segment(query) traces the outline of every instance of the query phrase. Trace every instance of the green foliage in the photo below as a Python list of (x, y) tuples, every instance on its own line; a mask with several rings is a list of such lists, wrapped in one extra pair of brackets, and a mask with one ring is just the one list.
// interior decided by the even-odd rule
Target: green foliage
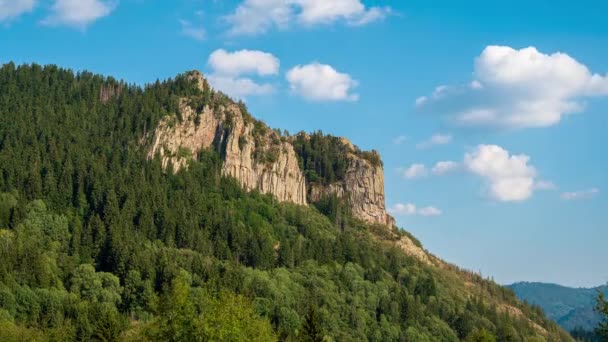
[(482, 328), (483, 329), (477, 329), (472, 332), (467, 337), (465, 341), (468, 342), (496, 342), (496, 337), (486, 330)]
[(320, 130), (310, 135), (306, 135), (302, 133), (295, 136), (293, 143), (296, 152), (299, 158), (300, 167), (304, 172), (308, 181), (312, 183), (329, 184), (344, 178), (348, 165), (347, 152), (348, 154), (348, 146), (344, 145), (339, 138), (328, 135), (324, 135)]
[(172, 281), (171, 286), (163, 297), (158, 318), (143, 327), (131, 332), (124, 332), (125, 339), (136, 339), (158, 341), (229, 341), (233, 342), (246, 341), (277, 341), (269, 322), (261, 318), (254, 310), (250, 302), (243, 297), (224, 291), (215, 296), (210, 295), (207, 290), (198, 287), (192, 288), (190, 274), (182, 270)]
[(247, 143), (247, 139), (246, 136), (242, 135), (239, 138), (238, 143), (239, 149), (242, 150), (244, 150), (243, 149)]
[(180, 146), (178, 150), (177, 155), (178, 158), (191, 159), (193, 155), (192, 152), (189, 148)]
[[(518, 307), (535, 322), (546, 328), (552, 340), (570, 340), (541, 315), (522, 305), (500, 286), (456, 269), (431, 267), (407, 255), (374, 233), (376, 229), (355, 220), (337, 200), (329, 200), (319, 209), (279, 203), (272, 197), (244, 191), (234, 179), (222, 177), (220, 151), (201, 151), (187, 170), (164, 172), (159, 159), (147, 160), (143, 142), (162, 117), (176, 113), (180, 98), (193, 97), (218, 108), (231, 103), (223, 94), (199, 89), (185, 76), (141, 88), (85, 72), (77, 73), (51, 66), (6, 64), (0, 70), (0, 258), (0, 340), (115, 341), (279, 340), (296, 341), (309, 336), (338, 341), (452, 341), (482, 327), (498, 337), (522, 339), (537, 335), (530, 321), (515, 319), (490, 309), (499, 302)], [(326, 183), (339, 178), (346, 162), (321, 134), (310, 148), (300, 144), (307, 153), (307, 168)], [(103, 88), (121, 86), (121, 94), (100, 97)], [(265, 126), (257, 125), (259, 135), (267, 133)], [(473, 284), (476, 292), (464, 286), (464, 280)]]
[(319, 315), (317, 311), (314, 307), (310, 307), (306, 315), (304, 324), (302, 328), (302, 332), (300, 340), (304, 342), (323, 342), (324, 336), (322, 329), (322, 324)]
[(602, 317), (602, 320), (596, 330), (597, 335), (598, 335), (605, 340), (608, 340), (608, 302), (605, 298), (604, 293), (600, 292), (598, 294), (596, 310), (599, 312)]
[(299, 158), (300, 167), (305, 173), (307, 181), (311, 183), (329, 184), (344, 179), (349, 163), (349, 154), (353, 154), (370, 162), (373, 167), (382, 166), (381, 160), (379, 154), (375, 151), (361, 151), (356, 147), (352, 147), (343, 142), (341, 138), (328, 135), (324, 135), (322, 131), (318, 131), (309, 135), (302, 133), (297, 134), (292, 140), (296, 152)]

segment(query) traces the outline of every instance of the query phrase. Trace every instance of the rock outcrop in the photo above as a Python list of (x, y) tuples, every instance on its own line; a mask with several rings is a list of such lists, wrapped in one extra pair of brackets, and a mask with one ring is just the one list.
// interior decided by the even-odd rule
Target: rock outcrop
[[(278, 200), (303, 205), (307, 204), (305, 178), (299, 167), (298, 158), (291, 144), (281, 140), (277, 133), (263, 126), (254, 133), (256, 123), (247, 119), (239, 106), (233, 103), (213, 109), (207, 105), (198, 113), (189, 105), (187, 99), (181, 99), (179, 107), (181, 121), (174, 116), (165, 117), (155, 131), (148, 154), (148, 159), (160, 155), (163, 167), (167, 167), (171, 162), (175, 171), (187, 166), (188, 160), (196, 157), (201, 150), (217, 147), (223, 158), (222, 175), (233, 177), (247, 190), (257, 189), (261, 192), (274, 195)], [(203, 87), (202, 74), (194, 73), (190, 77), (196, 77), (200, 87)]]
[(385, 204), (384, 175), (383, 168), (381, 164), (374, 165), (371, 161), (361, 156), (356, 153), (357, 149), (351, 142), (344, 138), (340, 140), (351, 151), (347, 153), (348, 165), (347, 170), (343, 179), (328, 185), (311, 184), (309, 191), (309, 202), (319, 201), (322, 197), (333, 194), (342, 199), (345, 199), (350, 206), (353, 216), (370, 223), (376, 223), (385, 224), (391, 226), (395, 224), (394, 218), (387, 213)]
[[(274, 195), (278, 200), (303, 205), (320, 200), (323, 196), (334, 194), (350, 205), (353, 216), (370, 223), (377, 223), (391, 226), (395, 224), (394, 218), (387, 214), (385, 206), (384, 175), (381, 163), (372, 163), (368, 158), (364, 158), (356, 147), (346, 139), (342, 138), (340, 142), (346, 146), (348, 164), (347, 171), (342, 179), (327, 185), (323, 185), (307, 182), (301, 169), (298, 157), (290, 140), (251, 118), (244, 112), (242, 107), (230, 101), (212, 108), (208, 104), (197, 110), (190, 105), (189, 99), (180, 99), (178, 116), (166, 116), (154, 131), (148, 151), (148, 159), (160, 156), (163, 167), (168, 167), (170, 163), (175, 171), (188, 166), (188, 159), (196, 158), (202, 150), (213, 148), (219, 151), (223, 160), (222, 175), (233, 177), (246, 189)], [(208, 86), (200, 72), (192, 72), (187, 76), (203, 90)], [(379, 156), (372, 151), (373, 156), (379, 160)]]

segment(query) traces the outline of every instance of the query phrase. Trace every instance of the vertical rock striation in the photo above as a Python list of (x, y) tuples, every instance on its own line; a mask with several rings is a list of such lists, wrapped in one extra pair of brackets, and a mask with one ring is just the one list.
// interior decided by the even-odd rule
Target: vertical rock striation
[(328, 185), (316, 184), (311, 184), (309, 191), (309, 202), (315, 202), (326, 196), (333, 194), (342, 199), (345, 199), (349, 205), (353, 216), (367, 222), (383, 224), (391, 226), (395, 224), (394, 218), (386, 212), (385, 199), (384, 174), (382, 164), (376, 165), (356, 153), (356, 147), (346, 139), (342, 138), (342, 143), (346, 145), (350, 151), (347, 155), (348, 163), (347, 171), (343, 179)]
[[(264, 127), (253, 135), (256, 123), (246, 119), (239, 106), (233, 103), (222, 106), (214, 110), (207, 106), (199, 113), (189, 106), (187, 99), (181, 99), (179, 107), (181, 121), (174, 116), (164, 117), (155, 131), (148, 153), (149, 159), (159, 156), (165, 169), (171, 162), (175, 171), (185, 167), (190, 158), (195, 158), (202, 149), (216, 148), (220, 150), (223, 160), (222, 174), (226, 176), (235, 177), (246, 190), (255, 190), (274, 195), (278, 200), (303, 205), (307, 204), (305, 178), (299, 167), (298, 160), (291, 144), (281, 140), (277, 133)], [(199, 86), (203, 87), (202, 75), (194, 72), (193, 77), (200, 77)]]
[[(189, 105), (189, 99), (180, 99), (178, 116), (170, 116), (164, 117), (154, 131), (148, 151), (148, 159), (159, 157), (164, 168), (171, 164), (175, 172), (187, 166), (188, 160), (194, 158), (204, 149), (214, 148), (219, 151), (223, 160), (222, 175), (233, 177), (246, 189), (274, 195), (278, 200), (303, 205), (320, 200), (323, 196), (334, 194), (348, 203), (354, 216), (367, 222), (394, 226), (394, 219), (387, 214), (385, 206), (384, 177), (382, 165), (376, 165), (357, 153), (358, 149), (343, 137), (340, 142), (346, 146), (348, 164), (347, 171), (342, 179), (328, 185), (308, 183), (300, 166), (298, 157), (290, 140), (249, 117), (240, 106), (230, 101), (223, 105), (211, 107), (207, 104), (198, 112)], [(195, 82), (202, 91), (206, 88), (206, 82), (200, 72), (190, 72), (187, 76)]]

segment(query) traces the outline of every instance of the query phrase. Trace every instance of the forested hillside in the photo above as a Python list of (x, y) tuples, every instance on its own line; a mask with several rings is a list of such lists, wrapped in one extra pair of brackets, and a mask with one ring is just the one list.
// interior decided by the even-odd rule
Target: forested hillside
[[(230, 100), (217, 91), (205, 95), (184, 76), (142, 87), (85, 72), (78, 73), (52, 66), (6, 64), (0, 70), (0, 341), (276, 341), (571, 341), (570, 337), (538, 309), (520, 303), (510, 290), (442, 262), (428, 263), (407, 255), (393, 241), (407, 233), (381, 225), (369, 225), (353, 218), (336, 221), (337, 203), (316, 208), (279, 202), (270, 195), (244, 191), (234, 179), (222, 177), (219, 152), (211, 148), (178, 172), (163, 168), (158, 158), (147, 160), (144, 145), (149, 132), (167, 115), (175, 115), (179, 100), (193, 96), (204, 101), (197, 106), (211, 106)], [(319, 181), (330, 181), (343, 169), (338, 159), (329, 173), (312, 167), (303, 159), (304, 168), (317, 174)], [(313, 157), (314, 145), (301, 147)]]

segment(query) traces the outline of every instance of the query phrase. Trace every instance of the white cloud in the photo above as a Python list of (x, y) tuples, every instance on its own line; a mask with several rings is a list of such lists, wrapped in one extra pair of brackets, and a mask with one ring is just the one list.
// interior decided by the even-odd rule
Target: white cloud
[(7, 21), (11, 20), (20, 16), (26, 13), (32, 12), (37, 4), (37, 0), (0, 0), (0, 22)]
[(198, 41), (202, 41), (206, 39), (206, 31), (203, 26), (196, 25), (191, 22), (187, 20), (179, 20), (181, 27), (181, 31), (182, 35), (186, 36)]
[(404, 204), (398, 203), (388, 209), (389, 213), (396, 216), (412, 216), (416, 215), (428, 217), (434, 216), (438, 216), (442, 215), (442, 211), (434, 206), (430, 206), (421, 208), (417, 208), (417, 206), (411, 203)]
[(263, 83), (258, 83), (248, 78), (243, 78), (224, 76), (212, 75), (207, 76), (208, 80), (213, 87), (220, 90), (225, 93), (234, 98), (241, 99), (251, 95), (257, 96), (270, 94), (274, 92), (274, 88), (271, 84)]
[(245, 0), (236, 8), (235, 12), (224, 18), (230, 24), (229, 35), (252, 35), (264, 33), (274, 28), (284, 29), (294, 22), (307, 26), (332, 23), (341, 20), (351, 25), (363, 25), (380, 20), (391, 14), (392, 10), (388, 7), (367, 7), (359, 0)]
[(561, 194), (561, 198), (565, 200), (575, 200), (588, 199), (593, 197), (599, 194), (600, 190), (597, 188), (591, 188), (591, 189), (573, 192), (565, 192)]
[(410, 203), (404, 204), (400, 203), (396, 203), (393, 207), (388, 208), (388, 212), (393, 215), (414, 215), (417, 213), (417, 209), (415, 205)]
[(259, 83), (249, 77), (244, 77), (244, 75), (254, 75), (262, 77), (275, 75), (279, 74), (280, 60), (271, 54), (266, 52), (249, 50), (244, 50), (229, 52), (221, 49), (213, 52), (208, 59), (208, 63), (212, 70), (212, 73), (208, 77), (209, 82), (214, 88), (218, 89), (235, 98), (243, 98), (250, 95), (266, 95), (274, 92), (274, 86), (267, 83)]
[(115, 1), (89, 0), (55, 0), (55, 1), (51, 8), (51, 14), (41, 22), (47, 25), (64, 25), (84, 29), (90, 24), (97, 20), (110, 14), (115, 9), (117, 2)]
[(417, 107), (435, 113), (447, 115), (453, 123), (468, 126), (490, 126), (508, 128), (546, 127), (557, 124), (565, 115), (580, 112), (585, 108), (582, 99), (586, 97), (608, 95), (608, 75), (592, 74), (586, 66), (564, 53), (545, 54), (532, 47), (517, 50), (507, 46), (489, 46), (475, 59), (474, 78), (467, 86), (443, 86), (436, 88), (432, 95), (420, 97), (416, 101)]
[(253, 35), (263, 33), (274, 27), (285, 29), (293, 16), (293, 9), (287, 0), (245, 0), (242, 4), (238, 6), (234, 13), (224, 18), (231, 26), (228, 34), (235, 35)]
[(334, 0), (330, 1), (324, 0), (293, 0), (292, 2), (301, 8), (298, 16), (298, 20), (307, 25), (329, 23), (344, 19), (349, 23), (355, 25), (362, 25), (385, 18), (391, 11), (389, 7), (383, 8), (376, 7), (368, 8), (359, 0)]
[(214, 72), (225, 75), (232, 75), (255, 74), (262, 76), (275, 75), (279, 73), (280, 62), (278, 58), (267, 52), (251, 50), (243, 50), (232, 52), (228, 52), (222, 49), (214, 51), (209, 57), (208, 64), (213, 68)]
[(432, 206), (428, 206), (428, 207), (421, 208), (418, 210), (418, 214), (421, 216), (428, 216), (426, 217), (434, 216), (438, 216), (442, 215), (442, 211), (441, 210), (437, 208)]
[(371, 7), (364, 13), (353, 20), (351, 19), (349, 24), (357, 26), (362, 26), (372, 22), (382, 20), (393, 13), (392, 8), (388, 7)]
[(428, 175), (428, 171), (425, 165), (423, 164), (415, 163), (410, 166), (404, 170), (402, 170), (402, 175), (407, 179), (414, 179), (424, 177)]
[(430, 148), (435, 146), (444, 145), (448, 144), (452, 142), (453, 136), (449, 134), (435, 134), (427, 140), (419, 143), (415, 146), (419, 149), (423, 149)]
[(464, 162), (465, 167), (471, 172), (485, 179), (489, 187), (488, 194), (493, 198), (500, 201), (521, 201), (530, 198), (533, 194), (537, 173), (534, 167), (528, 164), (530, 158), (526, 155), (510, 155), (508, 151), (497, 145), (479, 145), (474, 151), (465, 155)]
[(459, 163), (452, 161), (440, 161), (435, 164), (431, 171), (434, 175), (443, 175), (451, 172), (456, 170), (460, 167)]
[(299, 65), (288, 71), (286, 77), (292, 91), (297, 94), (314, 101), (357, 101), (360, 95), (352, 93), (352, 88), (357, 87), (357, 82), (352, 79), (350, 75), (336, 71), (332, 66), (316, 63), (305, 65)]

